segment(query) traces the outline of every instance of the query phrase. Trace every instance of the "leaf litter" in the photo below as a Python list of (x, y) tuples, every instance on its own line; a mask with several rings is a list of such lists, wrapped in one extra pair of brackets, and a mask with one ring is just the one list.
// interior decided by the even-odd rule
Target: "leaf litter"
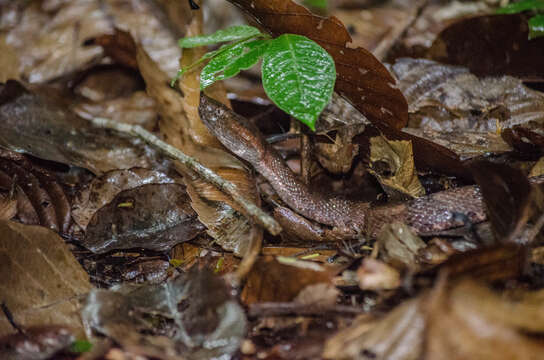
[[(541, 170), (544, 147), (540, 43), (527, 38), (523, 15), (489, 16), (498, 6), (493, 2), (429, 2), (385, 3), (330, 1), (329, 12), (346, 21), (346, 28), (337, 18), (316, 16), (290, 1), (232, 1), (272, 34), (294, 33), (313, 37), (330, 51), (338, 69), (337, 91), (355, 106), (335, 94), (317, 122), (315, 136), (283, 120), (271, 125), (271, 102), (258, 100), (263, 92), (253, 70), (243, 71), (235, 78), (208, 88), (207, 93), (241, 113), (256, 115), (248, 120), (266, 134), (293, 168), (305, 171), (303, 178), (314, 191), (339, 194), (384, 206), (384, 211), (399, 211), (405, 199), (439, 192), (428, 199), (442, 200), (440, 191), (477, 183), (481, 200), (474, 213), (454, 213), (458, 206), (448, 205), (457, 228), (416, 236), (405, 223), (390, 223), (371, 237), (339, 235), (338, 230), (307, 219), (285, 206), (260, 175), (225, 149), (198, 119), (199, 72), (186, 75), (174, 90), (167, 85), (180, 63), (177, 38), (201, 34), (200, 11), (191, 11), (188, 2), (91, 1), (80, 4), (51, 1), (1, 5), (0, 39), (1, 59), (0, 144), (25, 155), (2, 150), (0, 161), (0, 215), (4, 238), (0, 300), (6, 309), (1, 316), (0, 355), (34, 358), (78, 358), (69, 345), (84, 338), (81, 319), (92, 347), (86, 358), (112, 358), (376, 359), (537, 358), (542, 351), (542, 257), (543, 195)], [(187, 169), (166, 160), (154, 148), (133, 137), (93, 127), (90, 123), (96, 116), (141, 125), (236, 184), (239, 190), (261, 208), (276, 215), (284, 230), (278, 238), (264, 232), (226, 194)], [(237, 9), (216, 6), (217, 23), (244, 18)], [(241, 78), (253, 96), (233, 96), (231, 83)], [(182, 67), (201, 57), (201, 49), (183, 49)], [(472, 37), (468, 47), (458, 48), (468, 29), (486, 36)], [(507, 41), (492, 40), (498, 26), (509, 31)]]

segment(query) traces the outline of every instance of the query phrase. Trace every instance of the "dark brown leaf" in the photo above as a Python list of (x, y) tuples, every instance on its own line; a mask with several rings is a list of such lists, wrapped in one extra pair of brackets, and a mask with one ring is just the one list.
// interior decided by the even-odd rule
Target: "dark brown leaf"
[(367, 50), (360, 48), (355, 49), (348, 46), (352, 39), (342, 23), (335, 17), (324, 18), (313, 14), (303, 7), (290, 0), (280, 1), (252, 0), (229, 0), (234, 4), (253, 16), (257, 22), (269, 31), (276, 37), (284, 33), (291, 33), (303, 35), (315, 41), (329, 52), (335, 61), (337, 74), (337, 78), (335, 88), (338, 93), (348, 99), (353, 105), (373, 122), (379, 124), (385, 124), (396, 129), (402, 128), (407, 122), (407, 104), (402, 94), (395, 86), (395, 80), (381, 63)]
[(88, 226), (82, 245), (94, 252), (101, 253), (116, 249), (142, 248), (160, 251), (169, 249), (176, 244), (193, 239), (203, 230), (202, 224), (197, 220), (197, 216), (190, 205), (189, 198), (182, 185), (174, 184), (149, 184), (121, 192), (108, 204), (95, 213)]
[(427, 57), (440, 62), (468, 67), (472, 73), (480, 76), (491, 75), (512, 75), (528, 81), (542, 81), (544, 74), (542, 66), (544, 62), (544, 38), (528, 39), (528, 28), (527, 21), (529, 17), (525, 14), (513, 14), (511, 15), (495, 15), (475, 17), (458, 22), (445, 29), (437, 38), (428, 52)]
[(122, 191), (148, 184), (155, 184), (174, 183), (175, 179), (157, 171), (140, 168), (134, 168), (125, 170), (114, 170), (94, 179), (89, 183), (82, 187), (75, 195), (72, 205), (72, 216), (75, 222), (84, 230), (85, 230), (93, 215), (101, 208), (112, 201), (116, 195)]
[(493, 229), (498, 241), (510, 241), (518, 235), (521, 229), (527, 222), (529, 215), (529, 205), (531, 190), (530, 184), (525, 175), (522, 171), (503, 164), (496, 164), (485, 161), (472, 162), (470, 166), (475, 179), (479, 185), (486, 205), (488, 215)]
[(13, 215), (21, 222), (27, 224), (39, 224), (46, 227), (65, 234), (68, 233), (69, 228), (72, 223), (71, 217), (70, 204), (62, 186), (58, 183), (54, 176), (43, 169), (33, 166), (24, 156), (18, 155), (18, 159), (14, 160), (8, 159), (11, 157), (8, 151), (4, 150), (0, 150), (0, 189), (7, 191), (15, 190), (16, 208), (16, 213)]

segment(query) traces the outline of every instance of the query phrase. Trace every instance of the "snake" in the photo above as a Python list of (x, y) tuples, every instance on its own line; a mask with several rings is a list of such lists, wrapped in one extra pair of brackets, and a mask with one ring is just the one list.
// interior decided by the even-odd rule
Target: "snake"
[(438, 233), (442, 231), (466, 225), (467, 220), (474, 224), (487, 220), (486, 208), (478, 185), (463, 186), (434, 193), (401, 203), (372, 206), (371, 202), (355, 201), (344, 197), (312, 191), (286, 164), (278, 152), (269, 144), (256, 126), (249, 120), (231, 110), (223, 104), (202, 93), (199, 106), (199, 116), (210, 132), (230, 151), (247, 162), (268, 181), (282, 201), (299, 214), (316, 222), (334, 227), (340, 231), (364, 234), (375, 237), (386, 224), (398, 221), (405, 223), (417, 234), (421, 235)]

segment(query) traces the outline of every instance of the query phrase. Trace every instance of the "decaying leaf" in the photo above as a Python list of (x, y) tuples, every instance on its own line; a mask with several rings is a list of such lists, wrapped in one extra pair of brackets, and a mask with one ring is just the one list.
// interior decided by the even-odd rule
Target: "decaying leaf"
[[(489, 154), (490, 153), (497, 155), (508, 153), (514, 149), (506, 142), (501, 135), (492, 132), (470, 131), (437, 131), (425, 126), (423, 129), (409, 128), (405, 128), (404, 131), (419, 137), (422, 137), (451, 150), (457, 154), (462, 161), (468, 160)], [(430, 116), (428, 119), (433, 123), (434, 116), (431, 120)]]
[(92, 127), (89, 122), (78, 117), (66, 107), (65, 101), (53, 96), (51, 89), (43, 88), (39, 90), (29, 91), (16, 81), (9, 81), (5, 84), (0, 84), (0, 145), (18, 152), (25, 152), (40, 158), (78, 166), (88, 169), (95, 173), (100, 173), (110, 170), (128, 168), (137, 166), (161, 168), (160, 164), (164, 160), (158, 154), (156, 150), (144, 144), (141, 140), (134, 138), (129, 139), (102, 129)]
[(370, 139), (370, 170), (378, 179), (388, 194), (394, 199), (401, 197), (415, 198), (425, 195), (425, 191), (418, 178), (414, 162), (411, 142), (407, 141), (389, 141), (383, 137), (374, 137)]
[(524, 86), (520, 80), (509, 76), (478, 78), (469, 72), (467, 68), (449, 65), (444, 65), (430, 60), (405, 58), (399, 60), (390, 68), (399, 81), (399, 87), (408, 101), (410, 114), (410, 127), (427, 128), (440, 131), (465, 130), (489, 131), (495, 132), (521, 124), (526, 126), (530, 122), (544, 124), (544, 97), (541, 93)]
[[(238, 348), (246, 332), (246, 321), (244, 313), (239, 304), (231, 298), (226, 283), (220, 278), (215, 276), (208, 271), (194, 271), (173, 278), (162, 284), (137, 286), (123, 286), (113, 290), (94, 290), (89, 294), (82, 315), (88, 331), (97, 332), (112, 338), (126, 349), (136, 354), (165, 359), (179, 359), (180, 357), (197, 360), (215, 358), (229, 359)], [(162, 335), (155, 326), (160, 321), (169, 337)]]
[(89, 40), (105, 34), (112, 34), (116, 28), (130, 31), (158, 63), (161, 69), (173, 77), (177, 71), (180, 49), (176, 44), (177, 38), (182, 36), (184, 27), (191, 12), (187, 2), (168, 2), (163, 5), (158, 2), (141, 1), (90, 0), (83, 2), (64, 2), (50, 1), (42, 3), (15, 3), (11, 6), (3, 5), (12, 15), (12, 21), (5, 23), (5, 45), (16, 54), (19, 60), (16, 72), (0, 77), (15, 79), (22, 78), (32, 83), (45, 82), (83, 68), (94, 62), (98, 61), (105, 55), (101, 46), (85, 43)]
[(544, 61), (544, 39), (540, 38), (529, 40), (527, 22), (528, 14), (513, 14), (511, 15), (494, 15), (474, 17), (453, 24), (441, 32), (427, 53), (427, 57), (440, 62), (469, 67), (470, 71), (479, 76), (500, 75), (509, 75), (518, 77), (526, 80), (541, 81), (544, 76), (541, 65)]
[(61, 233), (67, 234), (72, 223), (69, 202), (63, 188), (57, 181), (54, 176), (44, 169), (32, 165), (30, 161), (22, 155), (0, 149), (0, 189), (8, 192), (13, 195), (11, 206), (15, 205), (15, 212), (12, 217), (25, 224), (41, 225)]
[(70, 329), (57, 326), (42, 326), (25, 329), (23, 333), (14, 334), (6, 336), (0, 338), (0, 358), (8, 360), (42, 360), (51, 359), (56, 353), (68, 348), (75, 340), (75, 336), (71, 333)]
[(531, 169), (529, 176), (532, 177), (541, 176), (539, 175), (544, 175), (544, 157), (541, 157)]
[(479, 185), (485, 202), (488, 215), (495, 235), (498, 241), (505, 242), (513, 241), (515, 237), (519, 235), (522, 228), (527, 222), (530, 214), (530, 204), (531, 188), (528, 180), (522, 171), (503, 164), (495, 164), (490, 162), (478, 161), (471, 164), (471, 168), (475, 178)]
[(114, 120), (120, 122), (128, 123), (141, 126), (148, 130), (152, 130), (156, 124), (157, 120), (157, 112), (155, 108), (155, 102), (143, 92), (137, 91), (128, 96), (110, 100), (106, 100), (96, 103), (87, 102), (78, 104), (74, 109), (76, 114), (85, 119), (90, 120), (96, 117), (102, 117)]
[(313, 262), (297, 260), (293, 258), (282, 258), (282, 262), (277, 261), (274, 257), (266, 256), (259, 259), (248, 276), (247, 282), (241, 294), (243, 302), (247, 304), (251, 304), (259, 302), (274, 302), (291, 301), (298, 295), (301, 290), (310, 285), (320, 283), (330, 283), (332, 275), (332, 270)]
[(148, 184), (157, 184), (174, 183), (175, 179), (159, 171), (145, 169), (143, 168), (132, 168), (125, 170), (113, 170), (93, 179), (90, 183), (82, 187), (75, 195), (72, 205), (72, 216), (75, 222), (84, 230), (85, 230), (92, 217), (99, 209), (112, 201), (116, 195), (122, 191)]
[[(54, 325), (65, 326), (72, 329), (76, 335), (81, 335), (83, 330), (79, 314), (81, 297), (91, 290), (88, 275), (70, 252), (62, 239), (52, 231), (38, 226), (24, 225), (9, 221), (0, 221), (0, 272), (0, 302), (3, 302), (13, 315), (15, 321), (21, 326), (26, 327), (48, 325)], [(0, 337), (15, 332), (4, 316), (0, 316)]]
[(421, 238), (414, 234), (410, 228), (406, 225), (401, 223), (395, 223), (385, 226), (378, 237), (377, 244), (380, 256), (385, 262), (396, 267), (413, 269), (417, 269), (419, 265), (418, 252), (422, 249), (426, 247), (426, 245)]
[(144, 248), (159, 251), (167, 250), (179, 243), (191, 240), (203, 230), (203, 225), (196, 219), (196, 214), (190, 205), (188, 196), (183, 186), (178, 184), (148, 184), (120, 192), (110, 203), (96, 212), (88, 225), (82, 245), (96, 253), (102, 253), (114, 249)]

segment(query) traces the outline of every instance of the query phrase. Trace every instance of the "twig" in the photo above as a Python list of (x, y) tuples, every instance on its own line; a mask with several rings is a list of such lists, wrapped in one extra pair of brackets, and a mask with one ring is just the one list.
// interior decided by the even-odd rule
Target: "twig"
[(322, 317), (324, 313), (336, 314), (346, 316), (352, 316), (364, 313), (363, 309), (358, 307), (334, 304), (336, 305), (319, 306), (321, 305), (300, 304), (295, 302), (266, 302), (262, 303), (254, 304), (249, 305), (248, 314), (249, 318), (256, 318), (270, 316), (315, 316)]
[(157, 137), (140, 126), (117, 122), (104, 118), (93, 118), (92, 122), (95, 126), (114, 130), (139, 137), (148, 143), (164, 152), (167, 155), (183, 164), (184, 166), (198, 174), (201, 178), (215, 186), (221, 191), (225, 193), (231, 197), (233, 201), (243, 209), (249, 217), (262, 226), (272, 234), (276, 235), (283, 231), (281, 227), (273, 218), (243, 196), (239, 192), (234, 184), (224, 179), (220, 176), (191, 157), (174, 147), (164, 142)]

